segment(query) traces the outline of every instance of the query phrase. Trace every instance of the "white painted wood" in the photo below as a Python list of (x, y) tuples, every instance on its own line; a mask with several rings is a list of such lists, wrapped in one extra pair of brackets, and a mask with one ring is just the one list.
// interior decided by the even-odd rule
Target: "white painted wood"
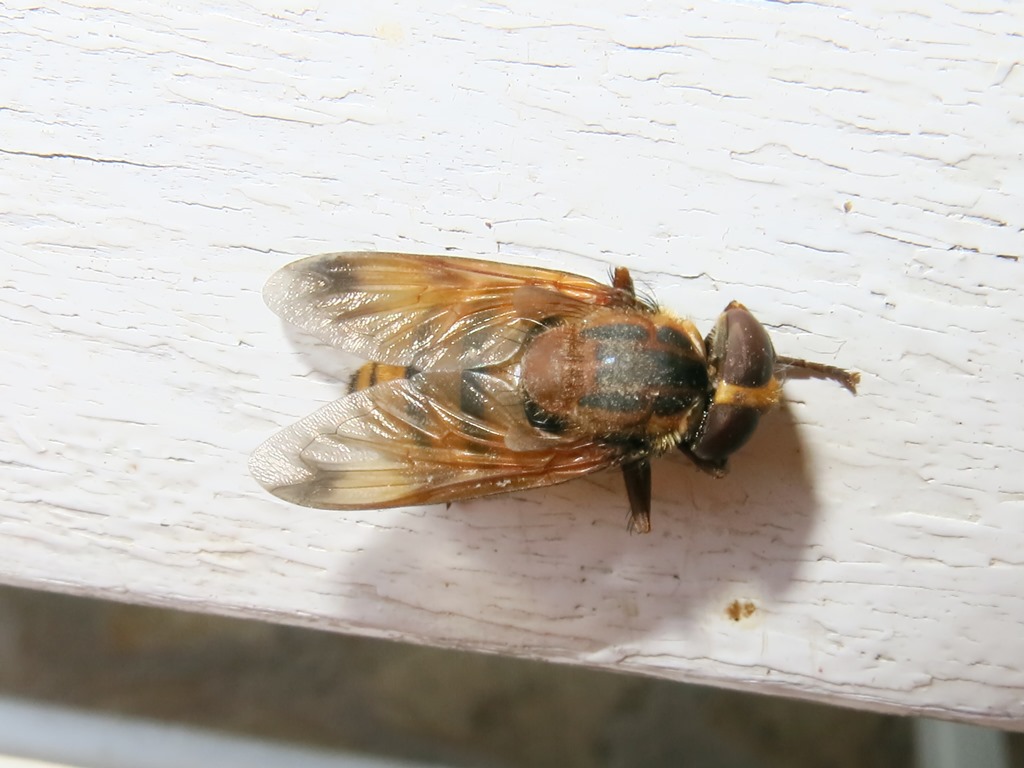
[[(8, 583), (516, 655), (1024, 729), (1024, 555), (1022, 230), (1024, 86), (1022, 5), (1008, 2), (706, 3), (687, 9), (674, 2), (463, 4), (426, 12), (416, 4), (177, 4), (127, 0), (110, 7), (40, 1), (0, 8), (0, 313), (6, 330), (0, 369), (0, 579)], [(435, 508), (345, 514), (288, 507), (263, 493), (246, 473), (248, 452), (267, 435), (339, 394), (348, 361), (286, 329), (261, 302), (260, 285), (277, 267), (298, 256), (345, 248), (454, 252), (600, 275), (623, 263), (664, 303), (708, 326), (730, 298), (743, 300), (773, 329), (779, 353), (821, 359), (865, 372), (859, 398), (825, 382), (790, 381), (786, 408), (769, 418), (726, 480), (712, 482), (673, 457), (655, 465), (654, 533), (628, 537), (624, 493), (614, 473), (543, 491)]]

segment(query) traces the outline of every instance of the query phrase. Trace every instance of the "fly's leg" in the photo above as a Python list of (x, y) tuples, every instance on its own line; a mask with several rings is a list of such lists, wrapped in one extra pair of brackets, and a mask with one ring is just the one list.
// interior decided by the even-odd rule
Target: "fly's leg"
[(630, 517), (627, 527), (630, 533), (649, 533), (651, 528), (650, 521), (651, 497), (651, 469), (649, 460), (645, 459), (640, 460), (624, 465), (622, 469), (630, 505)]
[(622, 291), (628, 295), (630, 299), (635, 298), (635, 293), (634, 284), (630, 273), (628, 269), (624, 267), (616, 267), (613, 276), (613, 287)]

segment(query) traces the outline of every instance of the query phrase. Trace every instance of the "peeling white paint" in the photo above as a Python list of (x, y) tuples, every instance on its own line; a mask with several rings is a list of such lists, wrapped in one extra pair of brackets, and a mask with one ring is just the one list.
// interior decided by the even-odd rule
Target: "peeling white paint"
[[(384, 7), (229, 6), (10, 4), (0, 9), (0, 253), (0, 315), (6, 328), (0, 379), (0, 579), (9, 583), (584, 664), (907, 712), (926, 712), (1024, 729), (1024, 438), (1022, 281), (1024, 69), (1019, 62), (1024, 8), (914, 1), (898, 9), (883, 3), (648, 4), (643, 12), (584, 3), (467, 6), (436, 16), (403, 2)], [(714, 482), (673, 458), (655, 465), (654, 534), (627, 537), (622, 481), (612, 474), (538, 492), (438, 508), (343, 514), (288, 507), (265, 495), (246, 474), (248, 452), (268, 434), (338, 394), (347, 361), (283, 327), (259, 299), (263, 280), (289, 259), (329, 250), (374, 248), (477, 255), (600, 276), (617, 263), (629, 266), (644, 288), (706, 329), (729, 299), (742, 299), (774, 332), (780, 354), (815, 358), (864, 371), (858, 399), (825, 382), (790, 381), (786, 409), (768, 419), (727, 480)], [(754, 605), (752, 614), (728, 614), (734, 600)]]

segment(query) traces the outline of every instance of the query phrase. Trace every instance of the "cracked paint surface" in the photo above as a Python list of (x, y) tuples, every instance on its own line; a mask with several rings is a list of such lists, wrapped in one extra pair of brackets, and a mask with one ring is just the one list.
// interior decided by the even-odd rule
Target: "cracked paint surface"
[[(211, 7), (208, 13), (143, 1), (119, 6), (10, 2), (0, 9), (0, 239), (7, 269), (0, 279), (0, 314), (7, 327), (0, 381), (0, 579), (8, 583), (528, 656), (901, 711), (949, 715), (1024, 729), (1024, 480), (1018, 469), (1024, 447), (1021, 169), (1024, 72), (1017, 61), (1024, 9), (919, 4), (899, 15), (880, 3), (717, 4), (685, 11), (663, 2), (634, 17), (583, 3), (466, 6), (435, 16), (403, 3), (384, 9)], [(865, 374), (859, 398), (817, 381), (789, 381), (786, 406), (767, 420), (724, 481), (712, 481), (671, 458), (654, 466), (655, 533), (628, 538), (621, 481), (614, 473), (555, 488), (438, 508), (343, 514), (287, 507), (264, 495), (245, 471), (249, 451), (267, 435), (339, 394), (353, 362), (283, 327), (260, 300), (261, 283), (279, 266), (300, 256), (344, 248), (471, 254), (600, 276), (621, 263), (663, 304), (707, 328), (728, 300), (740, 299), (770, 328), (780, 354), (830, 361)], [(756, 614), (734, 621), (727, 607), (756, 605)]]

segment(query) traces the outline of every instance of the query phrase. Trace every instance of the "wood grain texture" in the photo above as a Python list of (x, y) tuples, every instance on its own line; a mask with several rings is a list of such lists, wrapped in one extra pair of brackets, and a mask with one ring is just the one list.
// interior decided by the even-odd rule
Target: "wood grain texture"
[[(16, 584), (552, 660), (897, 711), (925, 713), (1024, 729), (1024, 444), (1022, 283), (1024, 70), (1020, 63), (1024, 7), (996, 2), (645, 4), (465, 4), (438, 16), (407, 2), (362, 8), (283, 2), (263, 12), (250, 5), (123, 2), (116, 8), (44, 1), (0, 8), (0, 313), (6, 329), (0, 373), (0, 581)], [(789, 381), (785, 408), (768, 418), (727, 479), (714, 482), (673, 457), (655, 465), (653, 534), (628, 537), (622, 480), (614, 473), (551, 489), (441, 507), (344, 514), (288, 507), (263, 493), (245, 471), (249, 451), (265, 437), (339, 394), (353, 362), (284, 327), (260, 300), (261, 283), (279, 266), (304, 254), (356, 249), (453, 252), (601, 276), (617, 263), (631, 267), (641, 286), (706, 329), (729, 299), (741, 299), (771, 328), (780, 354), (830, 361), (865, 373), (859, 398), (821, 381)]]

